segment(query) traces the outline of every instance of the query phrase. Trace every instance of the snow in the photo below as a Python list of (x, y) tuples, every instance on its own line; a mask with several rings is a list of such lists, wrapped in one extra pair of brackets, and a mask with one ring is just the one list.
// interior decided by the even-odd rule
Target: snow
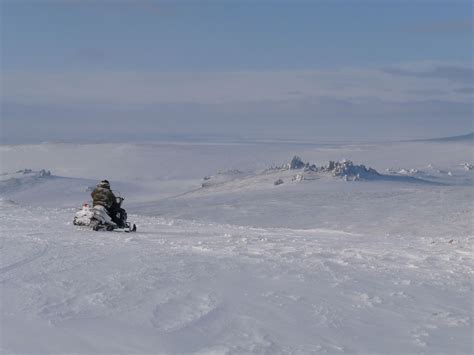
[[(222, 144), (154, 144), (1, 146), (0, 213), (0, 277), (2, 296), (1, 349), (2, 353), (253, 353), (257, 354), (300, 353), (427, 353), (472, 354), (473, 194), (473, 171), (464, 167), (472, 162), (472, 143), (448, 142), (408, 142), (376, 145)], [(95, 232), (71, 224), (76, 210), (90, 198), (88, 188), (104, 177), (127, 198), (124, 203), (131, 221), (138, 225), (138, 233)], [(378, 178), (347, 182), (329, 173), (268, 167), (285, 165), (295, 153), (319, 166), (346, 158), (384, 172)], [(115, 159), (117, 150), (129, 165), (99, 164), (105, 152)], [(95, 159), (67, 159), (87, 153)], [(285, 183), (273, 185), (278, 178)]]
[[(91, 222), (91, 220), (94, 216), (94, 209), (89, 206), (88, 204), (84, 204), (82, 208), (78, 211), (76, 213), (74, 217), (74, 225), (85, 226), (90, 226)], [(105, 212), (104, 210), (105, 214), (107, 214), (106, 210)]]

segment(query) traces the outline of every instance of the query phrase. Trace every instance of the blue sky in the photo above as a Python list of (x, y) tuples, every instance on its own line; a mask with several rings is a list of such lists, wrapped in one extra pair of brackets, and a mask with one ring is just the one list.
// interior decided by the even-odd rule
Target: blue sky
[[(171, 136), (187, 137), (300, 138), (310, 139), (308, 132), (320, 132), (322, 127), (335, 139), (380, 137), (389, 139), (461, 133), (472, 130), (472, 94), (474, 85), (472, 75), (473, 32), (472, 2), (468, 1), (254, 1), (182, 1), (164, 2), (148, 0), (123, 1), (39, 0), (2, 0), (2, 141), (69, 140), (110, 140), (112, 136), (126, 138), (128, 134), (117, 129), (110, 131), (110, 122), (115, 120), (133, 134), (133, 139), (150, 139)], [(52, 124), (57, 129), (54, 135), (49, 128)], [(95, 137), (89, 133), (92, 126), (95, 130)]]

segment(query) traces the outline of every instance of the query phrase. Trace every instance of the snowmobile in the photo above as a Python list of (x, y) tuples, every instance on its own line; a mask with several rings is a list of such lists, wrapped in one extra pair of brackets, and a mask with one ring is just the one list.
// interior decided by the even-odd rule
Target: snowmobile
[[(136, 225), (127, 222), (127, 213), (121, 207), (124, 198), (120, 196), (116, 196), (116, 205), (114, 209), (116, 212), (115, 221), (104, 206), (98, 205), (92, 207), (86, 202), (79, 211), (75, 215), (73, 222), (74, 225), (81, 226), (87, 226), (96, 231), (111, 231), (134, 232), (137, 230)], [(120, 222), (118, 224), (114, 221)]]

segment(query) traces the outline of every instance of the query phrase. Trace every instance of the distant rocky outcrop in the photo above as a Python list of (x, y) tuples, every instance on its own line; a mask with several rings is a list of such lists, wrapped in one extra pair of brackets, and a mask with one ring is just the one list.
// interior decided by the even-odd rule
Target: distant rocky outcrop
[(42, 169), (38, 171), (34, 171), (31, 169), (23, 169), (16, 171), (15, 174), (29, 175), (33, 175), (37, 177), (47, 177), (51, 176), (51, 171), (43, 169)]
[(303, 162), (299, 156), (294, 156), (290, 163), (289, 168), (291, 170), (300, 169), (304, 168), (306, 164)]
[(355, 165), (352, 161), (348, 160), (344, 160), (339, 162), (335, 161), (330, 161), (327, 166), (321, 167), (321, 172), (331, 173), (334, 177), (341, 177), (347, 180), (353, 180), (368, 179), (376, 177), (381, 175), (374, 169), (368, 168), (364, 165)]
[(351, 160), (335, 161), (331, 161), (325, 166), (318, 167), (314, 164), (308, 162), (304, 162), (299, 156), (294, 156), (293, 158), (284, 168), (291, 170), (296, 170), (303, 169), (303, 174), (296, 174), (292, 181), (299, 182), (305, 180), (307, 175), (313, 173), (323, 173), (330, 174), (335, 177), (339, 177), (350, 180), (370, 179), (380, 175), (375, 169), (369, 168), (364, 165), (355, 165)]
[(300, 182), (304, 180), (305, 180), (305, 178), (303, 174), (298, 174), (292, 177), (292, 179), (293, 182)]
[(274, 182), (275, 187), (276, 186), (283, 184), (285, 182), (280, 178), (278, 179)]
[(386, 169), (386, 172), (390, 174), (403, 175), (410, 176), (414, 176), (420, 173), (421, 172), (417, 169), (412, 168), (410, 169), (406, 169), (404, 168), (396, 170), (389, 168), (390, 169)]

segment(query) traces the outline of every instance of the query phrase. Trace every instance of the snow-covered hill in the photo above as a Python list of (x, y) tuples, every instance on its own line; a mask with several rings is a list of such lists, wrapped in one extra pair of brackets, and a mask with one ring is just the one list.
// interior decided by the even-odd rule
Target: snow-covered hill
[[(59, 176), (55, 175), (49, 170), (41, 169), (36, 171), (31, 169), (23, 169), (12, 173), (2, 173), (0, 176), (0, 196), (6, 199), (10, 199), (22, 204), (56, 207), (70, 207), (79, 205), (90, 199), (90, 193), (97, 183), (97, 180)], [(123, 190), (137, 193), (140, 189), (129, 183), (118, 182), (116, 185), (117, 191)]]
[[(470, 354), (472, 350), (473, 197), (472, 147), (456, 143), (407, 142), (381, 145), (241, 144), (154, 144), (1, 146), (0, 211), (1, 353), (211, 353), (218, 354), (343, 353), (423, 353)], [(94, 232), (71, 225), (75, 208), (89, 199), (90, 187), (105, 177), (127, 198), (124, 204), (139, 229), (135, 234)], [(296, 153), (310, 163), (287, 159)]]
[(462, 135), (447, 137), (436, 138), (427, 140), (424, 141), (438, 142), (457, 143), (467, 143), (474, 144), (474, 132), (470, 132), (472, 133)]
[(20, 190), (26, 187), (31, 187), (31, 186), (46, 180), (55, 178), (55, 176), (52, 176), (50, 171), (42, 169), (38, 171), (34, 171), (30, 169), (23, 169), (17, 171), (13, 173), (4, 173), (0, 175), (0, 193), (6, 193), (11, 192), (16, 190)]

